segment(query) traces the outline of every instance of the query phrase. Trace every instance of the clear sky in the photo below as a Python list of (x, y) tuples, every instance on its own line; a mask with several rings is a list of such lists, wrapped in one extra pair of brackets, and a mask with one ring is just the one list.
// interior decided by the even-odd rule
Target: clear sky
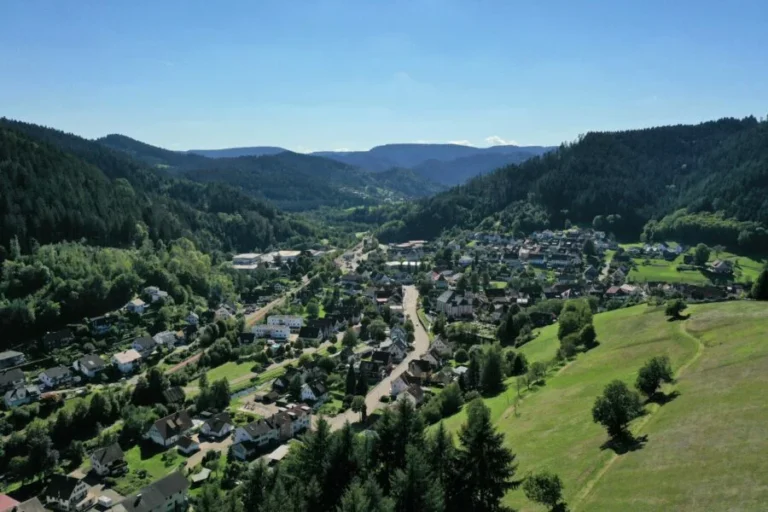
[(0, 5), (0, 115), (60, 128), (91, 138), (118, 132), (153, 144), (175, 149), (275, 145), (299, 151), (367, 148), (388, 142), (461, 141), (479, 146), (514, 141), (520, 144), (557, 144), (591, 130), (612, 130), (735, 116), (768, 114), (768, 0), (601, 0), (526, 1), (500, 0), (305, 0), (251, 1), (133, 0), (1, 0)]

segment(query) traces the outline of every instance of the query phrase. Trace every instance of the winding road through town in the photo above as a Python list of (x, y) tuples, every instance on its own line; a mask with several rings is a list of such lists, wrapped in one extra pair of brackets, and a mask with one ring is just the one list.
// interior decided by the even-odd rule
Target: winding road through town
[[(378, 408), (384, 405), (380, 400), (383, 396), (389, 395), (392, 381), (407, 369), (409, 362), (419, 358), (429, 350), (429, 339), (428, 334), (419, 320), (417, 314), (419, 293), (415, 286), (406, 286), (403, 304), (406, 314), (413, 322), (415, 339), (413, 344), (414, 350), (410, 351), (405, 359), (392, 371), (390, 375), (378, 383), (366, 394), (366, 407), (369, 414)], [(340, 429), (346, 421), (353, 423), (359, 421), (359, 414), (350, 410), (328, 419), (332, 429)]]

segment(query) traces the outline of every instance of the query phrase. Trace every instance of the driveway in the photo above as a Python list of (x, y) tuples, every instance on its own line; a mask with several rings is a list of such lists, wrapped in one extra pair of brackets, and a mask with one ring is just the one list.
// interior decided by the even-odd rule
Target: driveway
[[(419, 294), (415, 286), (405, 286), (404, 310), (411, 319), (415, 328), (414, 332), (415, 338), (413, 345), (414, 349), (388, 376), (373, 387), (366, 396), (367, 414), (384, 405), (380, 400), (382, 396), (389, 396), (391, 382), (407, 369), (409, 362), (419, 358), (429, 350), (429, 337), (418, 318), (417, 314)], [(352, 423), (359, 421), (360, 414), (349, 410), (328, 420), (333, 430), (341, 428), (347, 420)]]
[[(186, 459), (186, 468), (192, 468), (201, 463), (206, 453), (210, 451), (214, 450), (226, 453), (231, 445), (233, 444), (233, 440), (234, 434), (231, 434), (222, 440), (213, 442), (205, 441), (200, 442), (200, 450)], [(200, 441), (199, 435), (194, 435), (193, 439)]]

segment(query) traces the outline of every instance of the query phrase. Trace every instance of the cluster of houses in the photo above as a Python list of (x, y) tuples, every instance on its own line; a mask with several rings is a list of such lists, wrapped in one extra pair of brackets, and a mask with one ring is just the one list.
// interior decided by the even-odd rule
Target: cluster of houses
[(234, 456), (241, 460), (247, 460), (270, 444), (282, 443), (311, 428), (311, 407), (304, 405), (289, 404), (285, 407), (280, 409), (277, 413), (266, 419), (259, 419), (241, 427), (237, 427), (234, 433), (233, 444), (231, 449)]
[(320, 259), (329, 252), (322, 250), (310, 250), (306, 251), (292, 250), (282, 250), (266, 253), (244, 253), (233, 256), (232, 264), (235, 269), (242, 270), (253, 270), (259, 268), (270, 268), (274, 269), (287, 264), (293, 263), (303, 254), (313, 259)]
[(430, 385), (444, 386), (459, 378), (462, 371), (445, 364), (452, 356), (454, 348), (452, 344), (439, 337), (432, 342), (427, 353), (409, 362), (408, 368), (392, 379), (390, 387), (390, 395), (396, 399), (407, 399), (417, 406), (424, 402), (424, 387)]

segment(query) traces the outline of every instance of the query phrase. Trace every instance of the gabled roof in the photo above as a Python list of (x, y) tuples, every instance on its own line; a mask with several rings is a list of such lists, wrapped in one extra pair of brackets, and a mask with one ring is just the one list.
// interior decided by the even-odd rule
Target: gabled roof
[(97, 461), (103, 465), (108, 465), (115, 461), (124, 460), (124, 454), (118, 443), (111, 444), (112, 445), (95, 450), (91, 456), (91, 459)]
[(58, 500), (69, 500), (73, 493), (77, 485), (81, 483), (80, 479), (65, 475), (59, 474), (53, 474), (46, 488), (43, 493), (43, 496)]
[(138, 346), (142, 352), (146, 351), (150, 351), (155, 349), (157, 345), (156, 341), (150, 337), (145, 336), (143, 337), (138, 337), (133, 340), (133, 345)]
[(196, 444), (198, 444), (188, 435), (184, 435), (179, 439), (178, 443), (177, 443), (179, 447), (186, 449), (191, 447)]
[(320, 336), (320, 331), (319, 327), (309, 326), (305, 326), (300, 329), (298, 334), (299, 338), (304, 338), (315, 339)]
[(132, 363), (141, 359), (142, 357), (138, 351), (134, 349), (130, 349), (125, 351), (117, 353), (113, 355), (114, 360), (121, 364), (127, 364)]
[(176, 386), (163, 391), (163, 396), (166, 403), (183, 403), (186, 397), (183, 388)]
[(50, 378), (55, 380), (65, 378), (71, 376), (71, 372), (69, 368), (62, 366), (58, 366), (56, 367), (50, 368), (41, 373), (46, 375)]
[(180, 472), (176, 471), (158, 481), (153, 483), (122, 501), (115, 509), (119, 512), (151, 512), (159, 509), (165, 505), (167, 500), (172, 496), (186, 491), (189, 487), (189, 483), (185, 477)]
[(250, 437), (255, 438), (270, 432), (274, 427), (267, 421), (263, 419), (259, 419), (246, 425), (242, 427)]
[(79, 366), (88, 370), (98, 370), (102, 369), (106, 367), (106, 362), (97, 355), (93, 354), (89, 354), (82, 357), (78, 360)]
[(446, 303), (450, 302), (454, 292), (450, 291), (445, 291), (438, 297), (437, 301), (441, 303)]
[(183, 410), (178, 412), (157, 420), (153, 425), (158, 431), (163, 439), (166, 440), (189, 430), (193, 427), (193, 423), (186, 410)]
[(19, 357), (23, 357), (24, 355), (23, 353), (16, 351), (10, 350), (8, 351), (0, 352), (0, 361), (2, 360), (11, 359)]
[(15, 382), (23, 381), (25, 380), (25, 376), (22, 370), (17, 368), (0, 373), (0, 387), (4, 387), (9, 385)]
[(212, 431), (219, 432), (224, 426), (228, 424), (232, 425), (232, 420), (230, 414), (227, 412), (221, 412), (207, 419), (205, 422), (209, 427)]

